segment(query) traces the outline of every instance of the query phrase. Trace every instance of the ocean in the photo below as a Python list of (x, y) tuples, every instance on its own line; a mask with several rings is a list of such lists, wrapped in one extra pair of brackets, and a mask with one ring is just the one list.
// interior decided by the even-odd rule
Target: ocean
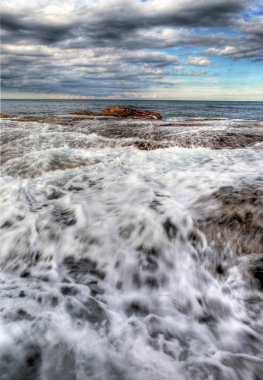
[[(261, 380), (263, 370), (263, 102), (118, 101), (70, 100), (35, 101), (3, 100), (1, 112), (18, 116), (1, 119), (0, 237), (1, 241), (0, 272), (0, 380), (34, 380)], [(97, 111), (114, 105), (159, 111), (163, 116), (163, 120), (145, 120), (72, 115), (73, 111)]]
[(233, 102), (229, 101), (169, 101), (151, 100), (147, 101), (141, 100), (2, 100), (1, 108), (1, 112), (5, 113), (28, 114), (32, 115), (37, 114), (62, 114), (77, 110), (85, 110), (96, 111), (101, 110), (107, 107), (111, 107), (116, 105), (134, 108), (146, 109), (160, 112), (164, 118), (208, 118), (212, 119), (217, 118), (224, 118), (250, 120), (263, 120), (263, 102), (243, 102), (237, 101)]

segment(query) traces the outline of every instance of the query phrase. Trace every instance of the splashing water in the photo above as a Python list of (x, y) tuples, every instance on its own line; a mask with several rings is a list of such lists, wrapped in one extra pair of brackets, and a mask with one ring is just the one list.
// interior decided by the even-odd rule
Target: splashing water
[[(193, 138), (194, 126), (177, 128), (171, 145), (169, 124), (155, 130), (155, 124), (136, 123), (138, 129), (148, 126), (143, 136), (127, 125), (127, 121), (82, 120), (72, 126), (61, 122), (53, 124), (12, 120), (6, 120), (2, 130), (2, 173), (0, 199), (1, 203), (0, 308), (0, 380), (85, 380), (185, 379), (202, 380), (260, 380), (263, 372), (263, 320), (262, 190), (262, 146), (258, 144), (241, 149), (225, 149), (215, 150), (205, 147), (184, 148), (184, 143)], [(199, 142), (221, 130), (229, 132), (229, 120), (215, 123), (205, 121), (195, 133)], [(170, 147), (148, 151), (138, 151), (137, 139), (158, 140), (153, 135), (159, 132)], [(250, 133), (259, 134), (261, 125), (257, 125)], [(235, 128), (237, 135), (249, 126)]]

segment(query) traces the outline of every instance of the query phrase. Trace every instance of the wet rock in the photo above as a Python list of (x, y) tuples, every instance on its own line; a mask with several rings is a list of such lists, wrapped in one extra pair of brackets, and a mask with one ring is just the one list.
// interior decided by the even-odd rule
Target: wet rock
[(40, 347), (36, 344), (23, 344), (23, 342), (18, 341), (16, 344), (16, 348), (13, 347), (12, 352), (10, 349), (0, 356), (0, 379), (7, 380), (35, 380), (39, 379), (40, 372), (42, 359)]
[(147, 276), (144, 281), (144, 285), (148, 286), (150, 288), (157, 288), (155, 289), (159, 288), (159, 283), (157, 278), (153, 276)]
[(206, 244), (206, 240), (202, 233), (198, 230), (198, 229), (194, 228), (188, 233), (188, 238), (193, 247), (200, 253), (205, 250)]
[(79, 111), (70, 112), (70, 114), (74, 115), (83, 116), (99, 116), (99, 113), (90, 111), (81, 110)]
[(26, 269), (24, 270), (20, 273), (20, 277), (22, 278), (26, 278), (30, 276), (30, 271)]
[(64, 264), (67, 268), (70, 275), (74, 279), (80, 282), (84, 279), (86, 275), (89, 275), (98, 279), (103, 280), (105, 276), (105, 273), (97, 267), (97, 263), (87, 258), (79, 259), (81, 260), (75, 261), (75, 260), (73, 256), (69, 256), (64, 260)]
[(146, 256), (153, 257), (159, 257), (160, 255), (160, 251), (159, 249), (154, 247), (150, 248), (146, 248), (143, 246), (139, 246), (137, 249), (138, 251), (143, 252)]
[(60, 224), (65, 227), (68, 226), (74, 225), (76, 223), (76, 219), (75, 215), (73, 211), (69, 209), (63, 209), (58, 206), (56, 206), (52, 212), (55, 222), (59, 223)]
[(60, 190), (61, 189), (55, 187), (49, 186), (48, 188), (47, 186), (46, 193), (47, 194), (46, 196), (48, 200), (55, 200), (61, 198), (64, 194), (64, 192)]
[(23, 321), (31, 321), (35, 318), (30, 314), (25, 310), (26, 309), (20, 308), (16, 310), (9, 310), (5, 313), (3, 315), (3, 319), (4, 319), (9, 322), (12, 321), (12, 322)]
[(136, 315), (137, 316), (144, 317), (149, 314), (149, 310), (147, 306), (143, 301), (138, 299), (136, 300), (131, 301), (133, 302), (127, 303), (124, 307), (124, 308), (128, 316)]
[(253, 280), (253, 284), (254, 284), (261, 290), (263, 290), (263, 257), (261, 254), (258, 258), (258, 255), (253, 255), (245, 257), (245, 261), (241, 264), (240, 268), (243, 273), (248, 273)]
[(172, 327), (168, 324), (166, 324), (164, 319), (159, 317), (159, 316), (152, 314), (151, 314), (146, 317), (145, 321), (149, 336), (153, 338), (157, 338), (159, 336), (158, 335), (162, 334), (166, 340), (170, 340), (175, 337), (174, 336), (174, 332)]
[(100, 115), (105, 116), (111, 116), (123, 118), (142, 119), (146, 119), (161, 120), (162, 118), (161, 114), (157, 112), (153, 111), (143, 110), (132, 109), (125, 107), (111, 107), (104, 109), (100, 114)]
[(100, 324), (103, 322), (108, 320), (106, 313), (104, 309), (101, 305), (95, 298), (91, 297), (90, 296), (85, 304), (81, 303), (73, 298), (74, 297), (68, 297), (67, 301), (66, 302), (66, 309), (73, 318), (76, 318), (87, 321), (94, 324), (98, 323)]
[(146, 141), (140, 140), (139, 141), (135, 141), (133, 144), (137, 149), (147, 151), (158, 149), (161, 149), (170, 147), (174, 144), (170, 144), (166, 142), (161, 142), (150, 140), (144, 140)]
[(143, 110), (133, 109), (126, 107), (122, 107), (116, 106), (114, 107), (109, 107), (100, 112), (86, 111), (84, 110), (71, 112), (72, 115), (85, 116), (99, 116), (112, 117), (123, 118), (138, 119), (157, 120), (161, 120), (162, 118), (161, 114), (155, 111)]
[(27, 311), (21, 308), (22, 309), (18, 309), (16, 313), (16, 319), (19, 320), (32, 320), (33, 318)]
[(11, 114), (0, 113), (0, 118), (13, 118), (17, 117), (17, 115)]
[(174, 224), (172, 222), (169, 218), (167, 218), (163, 225), (163, 227), (169, 239), (171, 240), (175, 238), (177, 238), (176, 237), (178, 230), (177, 226)]
[[(216, 121), (210, 120), (189, 120), (187, 122), (175, 121), (161, 121), (161, 116), (158, 112), (132, 109), (124, 107), (111, 107), (100, 112), (86, 111), (75, 111), (70, 114), (61, 116), (57, 115), (26, 115), (17, 117), (16, 129), (21, 122), (34, 122), (61, 125), (65, 128), (65, 132), (81, 128), (81, 133), (88, 134), (95, 132), (98, 136), (102, 137), (110, 138), (110, 140), (101, 142), (105, 147), (105, 144), (112, 147), (117, 146), (134, 146), (138, 149), (147, 151), (157, 149), (161, 149), (174, 146), (178, 146), (186, 148), (199, 147), (207, 147), (213, 149), (229, 149), (244, 148), (263, 141), (263, 133), (260, 124), (255, 126), (255, 122), (247, 121), (245, 125), (238, 121), (226, 129), (222, 129), (222, 122), (217, 120), (212, 129), (209, 121), (213, 124)], [(89, 146), (92, 142), (83, 140), (80, 142), (69, 141), (69, 146), (76, 148)], [(96, 117), (96, 122), (100, 124), (99, 129), (93, 122), (94, 117)], [(133, 138), (135, 141), (128, 141), (127, 138)]]
[(72, 127), (72, 126), (76, 125), (77, 122), (79, 122), (83, 121), (83, 116), (67, 116), (47, 115), (26, 115), (22, 116), (19, 116), (17, 120), (20, 122), (31, 122), (46, 123), (63, 125)]
[(233, 149), (240, 148), (244, 148), (250, 146), (263, 140), (263, 135), (261, 134), (258, 135), (240, 131), (238, 132), (232, 132), (218, 131), (216, 136), (210, 136), (200, 145), (206, 147), (214, 149), (224, 149), (229, 148)]
[(61, 286), (60, 290), (62, 294), (66, 296), (69, 295), (74, 296), (78, 294), (78, 289), (77, 291), (76, 287), (67, 285), (62, 285), (64, 286)]
[(151, 256), (147, 256), (144, 261), (141, 265), (143, 271), (154, 273), (155, 272), (158, 270), (158, 264), (156, 260), (152, 257)]
[[(236, 189), (231, 186), (225, 186), (216, 191), (210, 196), (200, 198), (197, 205), (195, 206), (201, 216), (197, 221), (198, 228), (205, 233), (207, 239), (210, 244), (219, 251), (223, 251), (226, 246), (226, 241), (228, 245), (226, 248), (237, 254), (263, 253), (263, 190), (250, 187)], [(202, 208), (204, 203), (207, 205), (211, 204), (213, 208)], [(204, 211), (209, 209), (209, 213)]]
[(96, 280), (91, 280), (93, 281), (89, 281), (88, 284), (87, 284), (91, 292), (91, 295), (95, 297), (98, 295), (100, 295), (104, 293), (104, 290), (98, 285), (98, 281)]
[(255, 269), (253, 274), (254, 274), (255, 279), (257, 280), (259, 285), (262, 290), (263, 290), (263, 265), (261, 265), (261, 267)]
[(218, 275), (223, 275), (225, 272), (225, 270), (222, 264), (223, 263), (218, 263), (216, 266), (216, 271)]
[(31, 345), (33, 346), (28, 347), (28, 351), (26, 357), (26, 363), (29, 368), (33, 368), (37, 366), (39, 363), (41, 359), (41, 356), (39, 347), (35, 346)]

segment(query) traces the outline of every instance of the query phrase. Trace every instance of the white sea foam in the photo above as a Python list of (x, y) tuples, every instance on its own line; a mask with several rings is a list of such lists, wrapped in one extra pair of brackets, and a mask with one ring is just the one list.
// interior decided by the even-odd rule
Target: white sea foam
[[(196, 211), (193, 206), (201, 197), (208, 196), (224, 186), (232, 186), (238, 189), (250, 184), (257, 188), (262, 187), (262, 151), (258, 148), (227, 150), (213, 150), (206, 148), (187, 149), (176, 147), (145, 152), (131, 147), (110, 147), (107, 140), (96, 134), (84, 136), (95, 144), (103, 140), (104, 147), (74, 148), (62, 142), (82, 139), (77, 131), (63, 135), (64, 126), (30, 125), (33, 133), (22, 137), (19, 156), (15, 157), (19, 144), (8, 143), (10, 157), (3, 163), (0, 196), (1, 207), (0, 226), (1, 249), (0, 262), (1, 321), (0, 330), (0, 378), (21, 380), (126, 379), (158, 379), (199, 380), (208, 379), (237, 380), (260, 379), (263, 369), (263, 295), (256, 281), (250, 276), (249, 268), (259, 256), (235, 257), (230, 253), (217, 259), (226, 269), (222, 275), (214, 271), (214, 258), (217, 253), (208, 244), (205, 233), (198, 230), (195, 225)], [(42, 137), (52, 127), (53, 133), (48, 132), (44, 149)], [(22, 146), (26, 139), (29, 143), (23, 152)]]

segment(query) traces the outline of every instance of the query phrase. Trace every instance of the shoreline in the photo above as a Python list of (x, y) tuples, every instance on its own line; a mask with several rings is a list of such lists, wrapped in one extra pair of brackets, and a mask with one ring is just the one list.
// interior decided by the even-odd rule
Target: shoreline
[(12, 127), (13, 123), (18, 129), (27, 123), (49, 124), (60, 125), (68, 131), (80, 128), (84, 134), (95, 133), (100, 137), (114, 140), (118, 139), (119, 143), (125, 147), (125, 143), (141, 150), (151, 150), (176, 146), (185, 148), (202, 147), (214, 149), (231, 149), (246, 148), (263, 142), (263, 121), (246, 120), (216, 119), (206, 119), (166, 120), (162, 120), (162, 115), (154, 111), (142, 110), (133, 110), (125, 108), (121, 108), (116, 111), (116, 107), (114, 107), (113, 112), (109, 112), (77, 111), (73, 113), (66, 113), (62, 116), (52, 114), (38, 115), (26, 115), (2, 114), (1, 123), (3, 127), (8, 126)]

